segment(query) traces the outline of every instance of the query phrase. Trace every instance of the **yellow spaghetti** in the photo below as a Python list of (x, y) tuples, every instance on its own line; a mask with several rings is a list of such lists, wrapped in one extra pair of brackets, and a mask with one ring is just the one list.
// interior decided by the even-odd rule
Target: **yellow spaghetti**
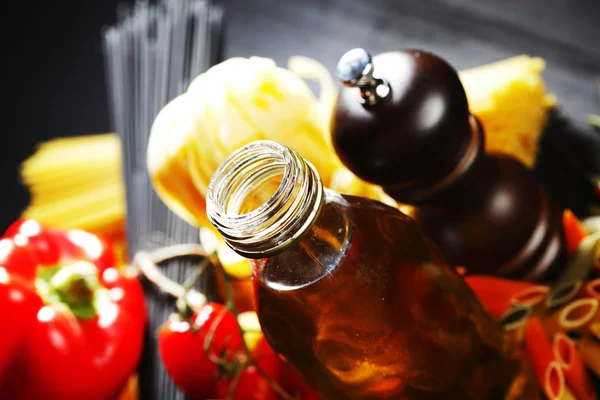
[(23, 213), (24, 217), (37, 219), (44, 224), (60, 227), (79, 228), (103, 235), (113, 239), (122, 239), (124, 235), (125, 199), (121, 165), (121, 149), (118, 137), (113, 134), (98, 134), (78, 137), (60, 138), (40, 144), (35, 153), (21, 165), (21, 179), (31, 192), (31, 202)]

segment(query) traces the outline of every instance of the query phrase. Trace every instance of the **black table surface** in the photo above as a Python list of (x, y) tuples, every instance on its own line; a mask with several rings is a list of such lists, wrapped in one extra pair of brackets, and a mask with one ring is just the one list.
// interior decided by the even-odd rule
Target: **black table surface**
[[(289, 56), (302, 55), (318, 59), (332, 72), (341, 54), (353, 47), (363, 47), (374, 53), (399, 48), (420, 48), (439, 53), (459, 70), (522, 54), (543, 57), (547, 64), (544, 76), (548, 89), (558, 97), (559, 106), (555, 122), (546, 134), (535, 172), (552, 197), (581, 216), (588, 214), (592, 195), (581, 173), (600, 174), (600, 133), (589, 126), (586, 119), (590, 113), (600, 114), (600, 101), (597, 82), (600, 77), (600, 0), (594, 0), (347, 0), (222, 0), (226, 11), (226, 32), (224, 57), (256, 55), (273, 58), (280, 65), (286, 65)], [(9, 51), (4, 57), (9, 70), (4, 86), (9, 91), (7, 117), (1, 150), (0, 229), (4, 230), (26, 205), (28, 200), (26, 190), (18, 183), (18, 164), (32, 152), (36, 143), (53, 137), (105, 132), (109, 131), (109, 124), (100, 34), (102, 27), (115, 22), (117, 1), (113, 0), (47, 2), (41, 5), (22, 2), (11, 6), (9, 15), (14, 15), (16, 26), (5, 36)], [(567, 151), (578, 165), (566, 162), (558, 148)]]

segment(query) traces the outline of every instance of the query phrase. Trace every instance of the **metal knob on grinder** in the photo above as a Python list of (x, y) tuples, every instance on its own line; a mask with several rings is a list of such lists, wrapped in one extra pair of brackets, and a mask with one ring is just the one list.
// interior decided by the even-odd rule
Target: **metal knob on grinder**
[(389, 84), (383, 80), (379, 79), (374, 76), (374, 68), (371, 55), (365, 49), (357, 48), (346, 53), (339, 61), (337, 67), (337, 75), (339, 80), (345, 85), (349, 87), (358, 87), (360, 90), (360, 96), (364, 105), (372, 106), (384, 98), (390, 93)]
[[(338, 76), (344, 85), (340, 90), (332, 121), (332, 142), (341, 161), (360, 178), (380, 186), (398, 202), (415, 205), (415, 218), (421, 228), (443, 251), (452, 263), (466, 267), (469, 273), (481, 273), (535, 281), (549, 281), (557, 275), (564, 263), (564, 243), (560, 209), (546, 194), (530, 171), (514, 158), (503, 154), (489, 154), (484, 151), (483, 128), (469, 111), (467, 99), (456, 70), (440, 57), (422, 50), (403, 50), (386, 52), (372, 57), (363, 49), (354, 49), (344, 55), (338, 64)], [(385, 96), (372, 95), (378, 84), (386, 87)]]

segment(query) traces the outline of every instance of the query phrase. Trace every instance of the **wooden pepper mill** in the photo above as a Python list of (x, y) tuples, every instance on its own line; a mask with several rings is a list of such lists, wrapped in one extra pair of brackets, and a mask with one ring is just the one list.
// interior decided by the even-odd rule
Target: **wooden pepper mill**
[(564, 264), (564, 237), (559, 207), (550, 199), (531, 173), (517, 160), (507, 155), (484, 152), (483, 127), (470, 112), (464, 89), (455, 70), (442, 59), (428, 52), (416, 50), (402, 50), (383, 53), (372, 58), (364, 49), (354, 49), (345, 54), (338, 63), (338, 76), (344, 85), (339, 94), (332, 123), (332, 138), (335, 149), (342, 162), (360, 178), (380, 186), (397, 201), (415, 206), (415, 217), (421, 229), (441, 248), (452, 263), (466, 267), (468, 272), (497, 275), (509, 278), (543, 282), (553, 280)]

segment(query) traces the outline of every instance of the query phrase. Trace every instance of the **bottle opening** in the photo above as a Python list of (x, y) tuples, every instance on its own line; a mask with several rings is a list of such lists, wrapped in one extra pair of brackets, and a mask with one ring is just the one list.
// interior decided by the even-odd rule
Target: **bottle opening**
[(234, 216), (239, 216), (249, 214), (258, 209), (263, 205), (269, 203), (282, 185), (285, 173), (286, 165), (279, 160), (274, 160), (272, 154), (264, 153), (258, 155), (245, 165), (241, 166), (234, 180), (231, 183), (233, 187), (228, 191), (230, 195), (225, 199), (226, 203), (225, 210), (227, 214)]
[(233, 153), (222, 163), (214, 174), (208, 187), (207, 196), (207, 213), (210, 221), (221, 234), (232, 249), (247, 258), (261, 258), (278, 253), (296, 241), (313, 223), (321, 206), (323, 195), (323, 187), (317, 171), (294, 150), (272, 141), (257, 141), (244, 146)]

